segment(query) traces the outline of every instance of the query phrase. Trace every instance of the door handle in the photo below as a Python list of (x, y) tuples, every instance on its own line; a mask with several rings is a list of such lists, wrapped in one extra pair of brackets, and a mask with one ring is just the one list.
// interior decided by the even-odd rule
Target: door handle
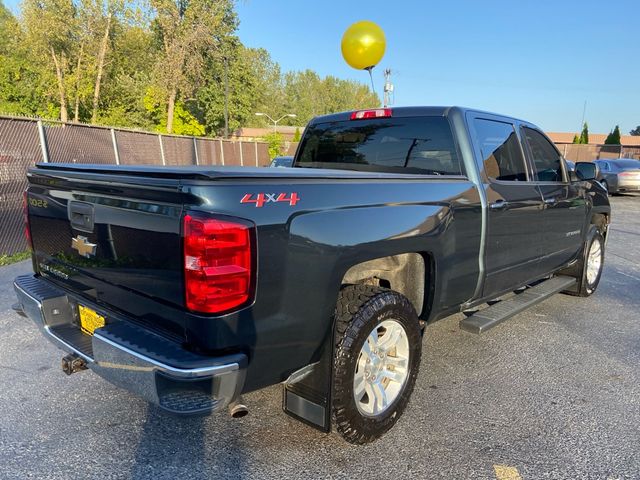
[(489, 207), (491, 210), (496, 211), (506, 210), (509, 206), (509, 202), (506, 201), (502, 199), (500, 199), (495, 202), (490, 204)]

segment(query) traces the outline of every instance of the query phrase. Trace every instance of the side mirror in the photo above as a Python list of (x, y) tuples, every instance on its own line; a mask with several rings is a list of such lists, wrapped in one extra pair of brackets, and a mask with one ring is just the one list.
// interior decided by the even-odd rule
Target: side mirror
[(584, 181), (591, 180), (595, 180), (598, 175), (598, 168), (596, 164), (591, 162), (576, 162), (575, 172), (578, 179)]

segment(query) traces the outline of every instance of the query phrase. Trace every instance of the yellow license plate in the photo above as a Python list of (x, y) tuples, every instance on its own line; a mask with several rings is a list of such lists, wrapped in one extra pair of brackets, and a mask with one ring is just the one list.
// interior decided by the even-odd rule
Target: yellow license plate
[(78, 305), (80, 321), (81, 330), (85, 333), (92, 335), (97, 328), (105, 327), (105, 318), (92, 309), (85, 307), (81, 305)]

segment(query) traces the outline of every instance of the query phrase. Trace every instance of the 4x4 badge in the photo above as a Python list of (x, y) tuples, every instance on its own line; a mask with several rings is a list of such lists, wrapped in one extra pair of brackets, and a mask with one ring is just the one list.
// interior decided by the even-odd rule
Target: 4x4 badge
[(78, 235), (76, 238), (72, 238), (72, 248), (78, 251), (81, 256), (88, 258), (95, 255), (97, 244), (90, 243), (86, 237)]

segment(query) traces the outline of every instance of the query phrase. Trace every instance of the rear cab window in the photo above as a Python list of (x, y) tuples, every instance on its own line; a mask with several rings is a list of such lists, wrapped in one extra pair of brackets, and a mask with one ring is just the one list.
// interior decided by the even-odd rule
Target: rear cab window
[(475, 118), (473, 122), (477, 140), (482, 157), (485, 172), (488, 178), (492, 180), (511, 182), (524, 182), (528, 181), (527, 168), (520, 144), (513, 124), (500, 121), (479, 118)]
[(358, 120), (334, 121), (307, 126), (296, 160), (296, 166), (301, 167), (343, 169), (392, 173), (459, 176), (464, 174), (462, 163), (458, 154), (449, 122), (444, 116), (423, 116), (419, 117), (393, 117)]

